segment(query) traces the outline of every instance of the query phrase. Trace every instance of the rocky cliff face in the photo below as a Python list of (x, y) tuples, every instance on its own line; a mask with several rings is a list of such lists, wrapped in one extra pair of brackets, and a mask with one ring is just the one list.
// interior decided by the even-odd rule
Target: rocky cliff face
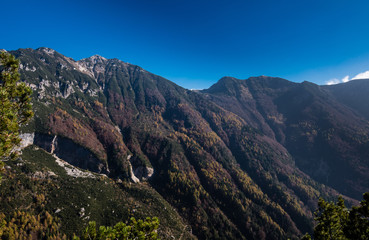
[[(70, 163), (89, 170), (106, 173), (111, 178), (137, 182), (146, 181), (164, 197), (192, 227), (193, 233), (201, 239), (271, 239), (294, 238), (312, 229), (312, 219), (318, 197), (330, 198), (338, 194), (334, 190), (315, 181), (297, 167), (301, 167), (307, 173), (312, 174), (304, 164), (310, 159), (313, 164), (321, 163), (320, 172), (334, 176), (332, 165), (327, 159), (315, 162), (318, 152), (314, 151), (321, 142), (310, 142), (318, 135), (323, 137), (329, 134), (330, 125), (319, 117), (327, 106), (334, 108), (333, 102), (321, 103), (326, 95), (315, 85), (290, 83), (286, 80), (263, 77), (242, 81), (232, 78), (223, 79), (207, 91), (197, 92), (186, 90), (163, 78), (148, 72), (137, 66), (122, 62), (116, 59), (107, 59), (97, 56), (75, 61), (47, 48), (36, 49), (23, 49), (13, 52), (22, 63), (21, 76), (34, 90), (35, 119), (28, 127), (28, 132), (35, 132), (34, 143)], [(340, 116), (351, 112), (346, 109), (344, 113), (329, 111)], [(315, 126), (322, 123), (318, 131)]]
[(94, 153), (82, 146), (77, 144), (68, 138), (64, 138), (59, 136), (52, 136), (39, 133), (35, 133), (33, 144), (42, 148), (48, 152), (55, 155), (60, 158), (75, 166), (79, 167), (83, 169), (89, 170), (94, 172), (108, 174), (109, 170), (105, 163), (99, 160), (94, 154)]

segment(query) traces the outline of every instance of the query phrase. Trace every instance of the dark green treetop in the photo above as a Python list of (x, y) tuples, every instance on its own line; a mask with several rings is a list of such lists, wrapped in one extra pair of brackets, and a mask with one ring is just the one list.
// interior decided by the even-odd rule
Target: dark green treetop
[(19, 66), (19, 61), (12, 55), (3, 51), (0, 54), (0, 128), (0, 159), (11, 157), (16, 154), (12, 154), (13, 147), (20, 143), (19, 130), (20, 125), (27, 123), (33, 115), (30, 94), (31, 96), (31, 89), (24, 84), (19, 82), (20, 76), (18, 72)]
[(124, 239), (131, 240), (129, 239), (148, 240), (159, 240), (157, 232), (159, 225), (159, 221), (157, 217), (151, 218), (147, 218), (144, 220), (136, 220), (133, 216), (127, 224), (122, 222), (117, 223), (114, 227), (110, 227), (100, 226), (98, 229), (96, 226), (96, 222), (90, 222), (88, 226), (83, 234), (80, 238), (75, 236), (73, 240), (80, 240), (78, 239), (87, 240), (94, 240), (117, 239)]
[[(321, 240), (369, 240), (369, 192), (363, 194), (363, 199), (360, 204), (349, 209), (345, 206), (343, 198), (339, 196), (337, 203), (332, 202), (328, 202), (322, 199), (319, 199), (318, 206), (318, 210), (315, 212), (317, 224), (314, 230), (314, 240)], [(310, 235), (306, 234), (301, 240), (307, 240), (311, 239)]]

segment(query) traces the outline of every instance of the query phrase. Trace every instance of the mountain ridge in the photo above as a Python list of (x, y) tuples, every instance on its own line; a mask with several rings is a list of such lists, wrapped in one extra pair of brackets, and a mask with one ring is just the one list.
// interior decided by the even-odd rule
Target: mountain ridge
[[(320, 86), (310, 82), (296, 83), (286, 82), (287, 80), (275, 78), (264, 78), (250, 78), (246, 80), (231, 79), (234, 88), (237, 93), (227, 91), (226, 87), (220, 87), (221, 93), (214, 91), (215, 85), (203, 92), (211, 97), (212, 101), (244, 118), (251, 125), (263, 131), (263, 133), (275, 139), (287, 148), (297, 161), (298, 166), (307, 173), (316, 179), (329, 185), (329, 181), (323, 181), (322, 176), (328, 176), (326, 170), (317, 175), (319, 164), (327, 164), (321, 161), (317, 166), (307, 169), (313, 163), (305, 157), (311, 155), (315, 150), (317, 155), (311, 157), (319, 159), (318, 155), (324, 156), (324, 149), (318, 149), (324, 146), (335, 149), (330, 142), (336, 142), (341, 145), (342, 149), (331, 151), (327, 154), (332, 154), (336, 151), (337, 158), (341, 158), (341, 166), (349, 163), (343, 158), (360, 158), (357, 153), (364, 147), (357, 146), (356, 150), (349, 150), (346, 146), (352, 147), (355, 141), (349, 140), (351, 134), (362, 135), (358, 141), (358, 145), (368, 137), (368, 124), (366, 119), (367, 114), (365, 106), (365, 89), (362, 85), (367, 82), (365, 80), (333, 86)], [(296, 144), (296, 139), (301, 137), (302, 132), (295, 132), (300, 126), (304, 125), (312, 130), (303, 142)], [(332, 141), (319, 136), (319, 132), (330, 132), (335, 130), (340, 133), (328, 133), (335, 135), (336, 140)], [(349, 94), (351, 89), (345, 89), (347, 85), (358, 85), (356, 94)], [(348, 173), (348, 168), (355, 172), (354, 166), (346, 167), (336, 176)], [(366, 159), (369, 155), (363, 154), (361, 158), (367, 170)], [(321, 144), (313, 146), (315, 138), (320, 138)], [(345, 153), (345, 157), (339, 157), (343, 148), (350, 153)], [(357, 191), (356, 198), (360, 197), (364, 187)], [(360, 100), (353, 101), (360, 91)], [(304, 150), (309, 145), (315, 149)], [(325, 159), (333, 158), (325, 154)], [(334, 186), (339, 189), (339, 185), (345, 185), (341, 183)], [(288, 140), (288, 136), (296, 138)], [(340, 190), (348, 194), (347, 190)], [(360, 177), (366, 178), (365, 174)], [(302, 147), (296, 149), (297, 145)], [(264, 79), (269, 79), (269, 82)]]
[[(289, 237), (294, 239), (312, 229), (312, 219), (318, 197), (333, 198), (339, 193), (320, 183), (319, 176), (310, 178), (308, 169), (299, 170), (306, 159), (295, 154), (301, 149), (292, 147), (289, 136), (302, 138), (299, 143), (308, 147), (314, 132), (309, 125), (299, 125), (312, 108), (326, 108), (321, 99), (327, 99), (337, 104), (322, 88), (310, 83), (297, 84), (280, 78), (262, 77), (250, 78), (242, 82), (234, 78), (223, 78), (217, 86), (201, 91), (189, 91), (159, 76), (148, 72), (139, 67), (114, 59), (92, 57), (75, 61), (49, 49), (27, 50), (12, 51), (21, 61), (21, 78), (34, 89), (35, 120), (23, 131), (34, 132), (39, 140), (32, 142), (49, 153), (51, 143), (56, 135), (60, 145), (56, 154), (85, 169), (83, 159), (67, 155), (68, 150), (82, 148), (97, 159), (88, 169), (100, 172), (102, 168), (110, 178), (147, 184), (167, 201), (191, 227), (194, 234), (201, 239), (247, 238), (256, 239), (279, 239)], [(293, 109), (303, 109), (296, 113), (284, 105), (290, 97), (295, 97)], [(309, 135), (301, 135), (300, 129), (309, 130)], [(356, 193), (366, 188), (362, 183)], [(305, 120), (309, 124), (314, 122), (315, 118)], [(349, 109), (339, 108), (346, 113), (351, 113)], [(312, 105), (308, 104), (310, 99), (314, 100)], [(360, 125), (360, 120), (353, 121)], [(316, 148), (314, 144), (309, 150)]]

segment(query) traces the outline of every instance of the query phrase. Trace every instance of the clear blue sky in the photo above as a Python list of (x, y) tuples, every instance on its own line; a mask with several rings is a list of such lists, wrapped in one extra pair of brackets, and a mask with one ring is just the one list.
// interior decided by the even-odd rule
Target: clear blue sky
[(117, 58), (140, 66), (151, 72), (165, 77), (186, 88), (199, 89), (208, 87), (224, 76), (232, 76), (243, 79), (253, 76), (265, 75), (282, 77), (293, 81), (300, 82), (305, 80), (321, 84), (333, 78), (341, 79), (347, 75), (353, 76), (361, 72), (369, 70), (369, 0), (242, 0), (227, 0), (221, 1), (211, 0), (171, 0), (73, 1), (67, 0), (29, 1), (19, 0), (17, 1), (2, 1), (0, 18), (1, 24), (0, 49), (12, 50), (20, 48), (37, 48), (42, 46), (52, 48), (59, 52), (76, 60), (98, 54), (108, 58)]

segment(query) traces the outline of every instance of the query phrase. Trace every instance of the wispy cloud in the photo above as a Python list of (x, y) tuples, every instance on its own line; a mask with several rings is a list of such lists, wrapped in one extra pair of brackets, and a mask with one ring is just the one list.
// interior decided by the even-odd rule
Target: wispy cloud
[(327, 85), (332, 85), (341, 83), (345, 83), (351, 81), (351, 80), (364, 79), (369, 79), (369, 71), (365, 71), (365, 72), (360, 73), (355, 76), (351, 78), (350, 79), (349, 75), (348, 75), (341, 79), (334, 78), (329, 80), (324, 83)]
[(326, 82), (327, 85), (332, 85), (341, 83), (345, 83), (353, 79), (350, 79), (349, 75), (345, 76), (344, 78), (340, 79), (335, 78), (331, 79)]
[(333, 79), (329, 79), (331, 80), (326, 81), (326, 85), (332, 85), (337, 84), (341, 82), (339, 79), (335, 78)]

